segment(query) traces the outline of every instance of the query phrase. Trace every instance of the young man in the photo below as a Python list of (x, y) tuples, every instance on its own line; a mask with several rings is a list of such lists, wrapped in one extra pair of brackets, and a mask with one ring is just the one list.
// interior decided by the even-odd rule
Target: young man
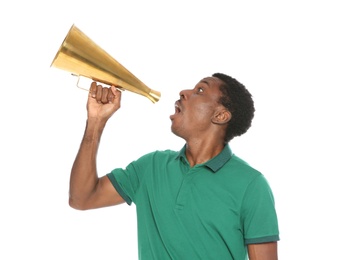
[(180, 100), (175, 102), (175, 113), (170, 116), (172, 132), (186, 141), (184, 147), (179, 151), (168, 150), (152, 152), (131, 163), (124, 169), (114, 169), (111, 173), (99, 178), (96, 169), (96, 156), (101, 136), (107, 121), (120, 108), (121, 92), (112, 87), (105, 88), (92, 82), (87, 105), (88, 117), (83, 139), (71, 172), (69, 202), (71, 207), (82, 210), (111, 206), (123, 203), (135, 203), (137, 212), (138, 228), (139, 260), (164, 260), (168, 259), (183, 260), (203, 259), (207, 260), (234, 259), (268, 260), (277, 260), (277, 242), (279, 238), (278, 226), (272, 191), (263, 175), (232, 153), (228, 143), (234, 137), (244, 134), (251, 125), (255, 110), (251, 94), (243, 85), (233, 78), (221, 73), (216, 73), (209, 77), (204, 78), (192, 89), (180, 91)]

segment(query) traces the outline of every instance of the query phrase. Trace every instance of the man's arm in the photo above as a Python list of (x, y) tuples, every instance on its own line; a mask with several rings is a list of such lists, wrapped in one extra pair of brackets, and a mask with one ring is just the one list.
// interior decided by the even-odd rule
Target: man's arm
[(277, 247), (277, 242), (270, 242), (270, 243), (250, 244), (248, 245), (248, 249), (249, 259), (252, 260), (278, 260)]
[(111, 183), (107, 176), (98, 178), (96, 161), (98, 148), (103, 131), (107, 121), (120, 107), (121, 92), (112, 87), (111, 89), (102, 87), (93, 82), (90, 89), (87, 106), (88, 115), (86, 127), (82, 141), (71, 171), (70, 179), (69, 204), (72, 208), (83, 210), (109, 206), (116, 205), (124, 202), (123, 198), (119, 195)]

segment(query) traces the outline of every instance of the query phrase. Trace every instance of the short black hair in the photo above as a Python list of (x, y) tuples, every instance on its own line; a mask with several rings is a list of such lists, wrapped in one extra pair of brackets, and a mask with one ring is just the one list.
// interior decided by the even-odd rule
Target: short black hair
[(227, 143), (235, 137), (243, 134), (250, 128), (252, 120), (253, 119), (255, 110), (254, 103), (251, 93), (246, 89), (246, 87), (234, 78), (230, 76), (226, 75), (222, 73), (215, 73), (211, 76), (218, 78), (224, 82), (220, 87), (220, 91), (222, 92), (222, 96), (219, 101), (221, 104), (229, 110), (232, 116), (228, 124), (225, 137), (225, 142)]

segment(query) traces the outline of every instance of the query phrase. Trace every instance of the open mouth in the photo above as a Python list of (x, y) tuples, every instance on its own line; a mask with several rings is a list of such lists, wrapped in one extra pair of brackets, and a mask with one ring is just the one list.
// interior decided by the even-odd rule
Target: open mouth
[(176, 101), (174, 107), (175, 105), (175, 112), (176, 114), (181, 112), (181, 108), (178, 100), (177, 103)]
[(174, 105), (175, 111), (176, 112), (172, 115), (170, 115), (170, 119), (172, 120), (174, 119), (176, 115), (178, 115), (182, 112), (182, 108), (180, 104), (180, 103), (179, 99), (178, 101), (176, 101)]

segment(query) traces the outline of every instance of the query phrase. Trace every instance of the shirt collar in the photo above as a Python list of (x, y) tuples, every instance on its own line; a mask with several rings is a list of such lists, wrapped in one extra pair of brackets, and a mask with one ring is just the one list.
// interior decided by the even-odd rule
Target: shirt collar
[[(232, 151), (229, 145), (227, 144), (226, 144), (223, 150), (217, 155), (208, 161), (203, 164), (204, 165), (209, 168), (215, 173), (216, 172), (222, 167), (224, 166), (224, 164), (228, 162), (232, 156)], [(181, 150), (180, 150), (178, 155), (177, 158), (181, 158), (187, 161), (187, 159), (185, 153), (186, 149), (186, 145), (185, 144)]]

